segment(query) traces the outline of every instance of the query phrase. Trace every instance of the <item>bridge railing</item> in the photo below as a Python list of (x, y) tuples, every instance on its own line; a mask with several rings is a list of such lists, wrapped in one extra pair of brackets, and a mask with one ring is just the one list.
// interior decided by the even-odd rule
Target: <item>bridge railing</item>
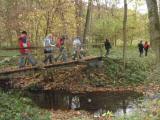
[[(0, 48), (1, 52), (2, 51), (0, 55), (0, 68), (2, 68), (14, 66), (18, 66), (18, 63), (20, 55), (19, 52), (20, 48)], [(82, 47), (84, 50), (85, 56), (87, 57), (91, 56), (95, 56), (99, 57), (103, 55), (104, 53), (104, 44), (102, 43), (91, 43), (89, 44), (83, 44)], [(31, 54), (34, 56), (37, 61), (43, 61), (44, 59), (45, 54), (44, 53), (44, 47), (36, 47), (32, 46), (34, 47), (27, 48), (31, 50)], [(65, 47), (67, 48), (66, 50), (67, 58), (68, 60), (72, 60), (73, 48), (73, 46), (69, 46)], [(55, 58), (56, 57), (59, 55), (59, 49), (55, 47), (52, 54), (53, 54)]]

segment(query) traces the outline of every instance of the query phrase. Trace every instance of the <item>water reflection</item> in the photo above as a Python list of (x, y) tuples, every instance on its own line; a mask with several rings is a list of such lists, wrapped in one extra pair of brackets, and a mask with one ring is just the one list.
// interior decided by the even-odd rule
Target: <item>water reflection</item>
[(50, 109), (60, 109), (64, 110), (68, 109), (81, 110), (85, 110), (94, 113), (94, 116), (100, 116), (104, 113), (108, 111), (111, 111), (115, 113), (116, 115), (129, 114), (135, 109), (136, 105), (134, 102), (138, 97), (142, 96), (143, 95), (135, 92), (128, 92), (118, 93), (114, 92), (104, 93), (95, 93), (77, 94), (73, 94), (65, 92), (59, 91), (42, 91), (40, 92), (28, 92), (24, 95), (26, 95), (32, 99), (37, 105), (43, 108)]
[(71, 105), (71, 109), (76, 109), (80, 108), (80, 100), (78, 96), (74, 96), (73, 98), (72, 96)]

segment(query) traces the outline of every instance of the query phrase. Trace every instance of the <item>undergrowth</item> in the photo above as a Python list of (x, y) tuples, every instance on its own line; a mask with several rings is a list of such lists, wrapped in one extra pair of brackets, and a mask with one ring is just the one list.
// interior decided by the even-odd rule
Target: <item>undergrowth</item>
[(123, 85), (142, 84), (146, 79), (149, 74), (152, 70), (155, 63), (155, 58), (153, 53), (151, 51), (149, 55), (150, 56), (144, 57), (140, 57), (139, 58), (138, 53), (135, 48), (134, 50), (133, 48), (127, 51), (128, 53), (126, 65), (126, 68), (124, 72), (123, 65), (123, 61), (121, 56), (120, 58), (121, 53), (119, 51), (121, 50), (113, 51), (112, 50), (112, 54), (104, 59), (105, 62), (104, 62), (106, 69), (106, 74), (113, 80), (115, 85)]
[(0, 120), (50, 120), (50, 113), (46, 111), (42, 110), (41, 110), (33, 104), (31, 100), (30, 99), (21, 97), (20, 94), (16, 94), (12, 92), (7, 92), (7, 93), (2, 91), (1, 89), (0, 91)]

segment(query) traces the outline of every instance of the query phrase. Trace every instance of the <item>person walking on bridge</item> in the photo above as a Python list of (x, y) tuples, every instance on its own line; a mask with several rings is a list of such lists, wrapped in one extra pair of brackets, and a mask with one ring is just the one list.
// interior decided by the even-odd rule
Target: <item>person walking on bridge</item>
[(81, 46), (82, 48), (81, 44), (80, 37), (76, 37), (73, 42), (73, 50), (74, 48), (73, 56), (73, 60), (80, 59), (82, 58), (81, 53)]
[(27, 32), (25, 31), (23, 31), (20, 36), (19, 39), (20, 54), (19, 65), (20, 68), (25, 67), (25, 64), (27, 60), (33, 65), (31, 66), (35, 66), (37, 63), (35, 59), (33, 57), (30, 52), (30, 49), (31, 45), (27, 35)]
[(62, 36), (62, 37), (58, 39), (56, 46), (59, 50), (60, 53), (59, 54), (55, 60), (57, 61), (59, 59), (64, 62), (67, 62), (67, 56), (64, 44), (66, 38), (64, 37), (66, 36)]
[(45, 56), (44, 63), (47, 64), (49, 60), (50, 65), (51, 64), (52, 64), (54, 58), (53, 53), (54, 48), (52, 47), (56, 47), (55, 46), (53, 42), (53, 36), (54, 35), (50, 34), (44, 39), (44, 52)]

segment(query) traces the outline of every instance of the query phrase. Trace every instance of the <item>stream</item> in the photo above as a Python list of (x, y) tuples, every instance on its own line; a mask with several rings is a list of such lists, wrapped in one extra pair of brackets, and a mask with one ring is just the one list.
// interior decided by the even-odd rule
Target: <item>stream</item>
[(33, 102), (40, 107), (46, 109), (50, 109), (59, 110), (57, 109), (64, 110), (72, 110), (70, 109), (77, 110), (84, 110), (91, 113), (96, 117), (100, 116), (108, 111), (112, 111), (116, 116), (120, 116), (126, 114), (132, 114), (136, 109), (138, 105), (138, 102), (139, 98), (143, 97), (143, 95), (139, 93), (130, 91), (128, 92), (95, 92), (87, 93), (75, 94), (63, 91), (33, 91), (31, 92), (25, 92), (24, 95), (32, 99)]
[[(72, 93), (65, 91), (53, 91), (35, 90), (27, 90), (22, 92), (22, 95), (31, 99), (33, 102), (34, 103), (41, 108), (45, 109), (56, 110), (79, 110), (86, 111), (94, 115), (94, 117), (98, 117), (109, 111), (113, 113), (116, 116), (132, 115), (139, 107), (139, 103), (140, 104), (143, 102), (144, 98), (143, 94), (138, 92), (130, 91), (120, 92), (122, 91), (116, 92), (98, 92), (78, 93)], [(10, 89), (10, 87), (5, 87), (10, 85), (2, 84), (1, 85), (0, 87), (6, 90)]]

